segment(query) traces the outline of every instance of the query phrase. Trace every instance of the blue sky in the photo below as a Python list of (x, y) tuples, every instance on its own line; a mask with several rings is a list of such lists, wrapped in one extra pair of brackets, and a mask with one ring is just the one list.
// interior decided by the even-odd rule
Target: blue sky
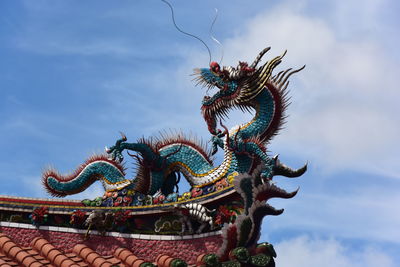
[[(277, 179), (278, 185), (288, 190), (300, 187), (300, 193), (292, 200), (273, 200), (273, 206), (285, 208), (284, 215), (265, 219), (261, 240), (273, 243), (278, 251), (278, 266), (392, 266), (399, 262), (400, 241), (400, 194), (400, 157), (398, 139), (400, 132), (399, 106), (400, 92), (396, 86), (400, 68), (398, 3), (394, 0), (340, 1), (303, 0), (299, 1), (219, 1), (171, 1), (175, 8), (177, 22), (185, 30), (200, 36), (210, 45), (214, 60), (220, 60), (220, 48), (212, 42), (208, 34), (215, 7), (220, 11), (214, 32), (224, 47), (224, 65), (236, 65), (239, 60), (251, 61), (262, 48), (271, 46), (270, 58), (288, 49), (282, 68), (307, 65), (305, 70), (293, 78), (290, 86), (292, 98), (286, 128), (269, 145), (270, 154), (279, 154), (282, 161), (295, 167), (308, 160), (310, 169), (300, 180)], [(50, 164), (63, 172), (70, 172), (94, 152), (102, 152), (104, 146), (113, 144), (122, 130), (131, 142), (142, 136), (156, 135), (160, 130), (177, 129), (209, 140), (205, 124), (200, 114), (200, 105), (204, 90), (195, 88), (190, 76), (193, 68), (208, 66), (208, 55), (200, 43), (179, 33), (172, 25), (169, 8), (160, 1), (53, 1), (45, 0), (25, 1), (5, 0), (0, 2), (0, 100), (1, 194), (19, 196), (48, 197), (40, 185), (41, 171)], [(94, 197), (103, 191), (98, 184), (74, 198)], [(233, 112), (227, 124), (231, 126), (247, 120), (249, 116)]]

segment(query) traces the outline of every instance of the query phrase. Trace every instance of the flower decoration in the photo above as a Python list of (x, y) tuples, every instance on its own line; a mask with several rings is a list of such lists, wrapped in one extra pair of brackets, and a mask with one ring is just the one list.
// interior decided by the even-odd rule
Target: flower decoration
[(75, 226), (79, 226), (83, 224), (85, 220), (85, 212), (84, 212), (80, 210), (74, 210), (71, 215), (71, 217), (69, 222), (70, 224)]
[(33, 225), (38, 226), (46, 222), (47, 222), (48, 216), (48, 207), (43, 206), (45, 207), (40, 207), (33, 210), (33, 211), (29, 216), (30, 219)]
[(132, 211), (128, 210), (126, 210), (124, 211), (120, 210), (116, 212), (115, 211), (113, 225), (115, 225), (117, 227), (119, 227), (127, 225), (129, 219), (133, 217), (130, 213)]

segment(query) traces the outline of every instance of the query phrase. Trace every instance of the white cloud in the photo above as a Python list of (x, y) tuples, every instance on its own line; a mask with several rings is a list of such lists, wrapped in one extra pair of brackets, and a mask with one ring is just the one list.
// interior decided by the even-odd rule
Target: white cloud
[(282, 267), (290, 267), (294, 266), (299, 267), (329, 267), (333, 266), (348, 267), (372, 267), (381, 266), (390, 267), (395, 266), (394, 260), (387, 254), (380, 250), (373, 247), (365, 247), (358, 251), (345, 246), (340, 242), (334, 239), (325, 240), (316, 238), (311, 238), (306, 236), (303, 236), (288, 240), (283, 241), (275, 245), (278, 256), (276, 259), (276, 265)]
[(344, 186), (342, 182), (338, 182), (337, 188), (332, 189), (328, 192), (310, 193), (300, 190), (299, 194), (293, 199), (289, 200), (274, 200), (271, 204), (275, 207), (285, 209), (285, 213), (277, 218), (269, 217), (265, 218), (263, 226), (263, 235), (262, 240), (267, 240), (268, 233), (295, 231), (311, 232), (326, 236), (334, 236), (338, 238), (344, 238), (358, 240), (365, 240), (365, 242), (389, 242), (393, 244), (399, 244), (400, 236), (398, 229), (400, 222), (400, 208), (392, 203), (400, 203), (400, 198), (395, 188), (389, 190), (387, 186), (378, 184), (374, 185), (363, 185), (356, 189), (352, 188), (344, 188), (340, 190)]
[[(393, 146), (397, 141), (400, 131), (400, 120), (397, 115), (400, 110), (395, 99), (400, 99), (400, 91), (397, 90), (396, 81), (398, 66), (383, 49), (383, 44), (376, 40), (353, 39), (340, 37), (342, 29), (334, 27), (323, 18), (303, 15), (302, 5), (291, 6), (284, 4), (262, 13), (249, 21), (242, 31), (238, 32), (236, 36), (224, 42), (227, 58), (235, 58), (228, 64), (236, 64), (237, 60), (252, 60), (257, 52), (266, 46), (272, 46), (270, 57), (280, 54), (283, 49), (288, 48), (288, 53), (281, 67), (298, 67), (307, 63), (306, 69), (292, 79), (292, 83), (290, 87), (293, 104), (289, 108), (289, 116), (287, 127), (272, 145), (281, 152), (296, 155), (296, 150), (313, 162), (330, 170), (341, 170), (346, 169), (367, 170), (372, 172), (395, 173), (400, 171), (399, 167), (389, 163), (395, 158), (399, 158), (397, 149)], [(365, 14), (369, 14), (370, 7), (377, 5), (376, 1), (371, 1), (371, 6), (362, 4), (361, 9), (365, 8)], [(376, 14), (371, 17), (371, 25), (376, 23)], [(343, 11), (344, 6), (336, 6)]]
[[(294, 161), (310, 160), (312, 165), (305, 177), (309, 192), (301, 191), (295, 199), (279, 201), (278, 207), (287, 209), (280, 218), (266, 218), (263, 230), (269, 233), (299, 232), (318, 233), (324, 236), (361, 240), (366, 244), (373, 242), (388, 242), (398, 244), (399, 237), (397, 229), (400, 222), (398, 208), (392, 204), (400, 202), (395, 189), (378, 175), (399, 178), (399, 155), (397, 143), (400, 132), (399, 106), (400, 92), (396, 87), (399, 66), (385, 49), (384, 40), (369, 38), (354, 38), (358, 27), (345, 28), (317, 14), (311, 16), (303, 14), (304, 1), (296, 6), (281, 4), (274, 9), (263, 12), (252, 19), (231, 39), (224, 41), (226, 58), (234, 60), (224, 64), (235, 65), (239, 59), (251, 61), (264, 46), (272, 46), (271, 52), (265, 56), (266, 60), (279, 54), (287, 48), (289, 52), (279, 68), (296, 67), (306, 64), (306, 69), (292, 78), (290, 89), (293, 103), (288, 110), (289, 118), (285, 128), (268, 149)], [(336, 241), (320, 241), (331, 250), (307, 246), (298, 254), (309, 254), (315, 257), (307, 260), (289, 262), (294, 256), (280, 253), (288, 262), (279, 262), (278, 266), (327, 266), (331, 263), (337, 266), (372, 266), (394, 266), (393, 262), (383, 254), (368, 248), (358, 253), (351, 252)], [(370, 21), (366, 20), (362, 29), (375, 26), (384, 27), (377, 19), (380, 15), (375, 12)], [(370, 184), (371, 180), (365, 182), (362, 172), (370, 177), (377, 174), (376, 184)], [(345, 12), (345, 5), (334, 1), (332, 8)], [(362, 5), (357, 13), (367, 15), (371, 7)], [(335, 177), (335, 183), (325, 181), (327, 177)], [(369, 252), (376, 252), (376, 259), (370, 259)], [(319, 242), (307, 240), (314, 245)]]

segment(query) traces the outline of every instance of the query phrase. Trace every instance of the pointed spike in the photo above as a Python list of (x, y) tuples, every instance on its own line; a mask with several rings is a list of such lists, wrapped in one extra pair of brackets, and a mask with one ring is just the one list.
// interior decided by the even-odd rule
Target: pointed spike
[(266, 47), (268, 48), (263, 49), (259, 54), (254, 61), (250, 66), (252, 68), (256, 68), (257, 65), (265, 53), (269, 51), (270, 49), (270, 47)]
[(276, 216), (281, 215), (284, 211), (284, 209), (274, 209), (272, 213), (269, 215), (275, 215)]
[(274, 168), (274, 175), (280, 175), (291, 178), (295, 178), (300, 176), (304, 174), (307, 170), (308, 162), (302, 167), (298, 169), (292, 169), (283, 164), (276, 164)]
[(284, 52), (280, 57), (281, 59), (286, 55), (287, 51), (286, 49)]
[(287, 86), (288, 88), (289, 82), (288, 80), (283, 86), (284, 87), (279, 88), (283, 91), (286, 90)]
[(282, 80), (283, 78), (284, 80), (284, 78), (288, 72), (292, 70), (292, 68), (288, 68), (290, 69), (285, 70), (280, 78), (277, 82), (277, 84), (280, 84)]
[(295, 74), (295, 73), (299, 72), (305, 68), (305, 65), (300, 68), (289, 73), (282, 83), (285, 83), (291, 75)]
[(279, 79), (281, 75), (284, 71), (280, 71), (277, 75), (275, 75), (273, 79), (272, 78), (273, 82), (274, 82), (278, 81), (276, 80)]

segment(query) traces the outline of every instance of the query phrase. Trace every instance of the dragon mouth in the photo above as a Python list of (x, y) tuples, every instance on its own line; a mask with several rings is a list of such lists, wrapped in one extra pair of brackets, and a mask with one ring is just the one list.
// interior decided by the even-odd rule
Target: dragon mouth
[(195, 71), (192, 75), (196, 77), (192, 80), (196, 82), (196, 86), (200, 85), (204, 88), (213, 89), (211, 88), (218, 87), (220, 90), (220, 78), (218, 75), (207, 69), (202, 69), (197, 68), (193, 70)]
[[(256, 108), (251, 105), (237, 104), (235, 100), (219, 99), (211, 105), (205, 105), (203, 104), (201, 109), (203, 117), (207, 124), (209, 132), (214, 135), (222, 131), (217, 129), (218, 121), (224, 121), (229, 118), (229, 113), (235, 109), (239, 109), (243, 112), (246, 112), (254, 114)], [(208, 101), (213, 97), (205, 96), (202, 101)]]
[[(228, 113), (233, 107), (233, 101), (227, 101), (223, 99), (219, 98), (215, 98), (215, 94), (213, 97), (208, 96), (204, 96), (203, 100), (203, 104), (201, 108), (203, 117), (207, 124), (209, 132), (214, 135), (222, 131), (217, 129), (217, 125), (218, 121), (221, 121), (228, 118)], [(210, 103), (212, 104), (207, 104)]]
[[(194, 80), (197, 81), (196, 87), (198, 84), (207, 89), (207, 95), (203, 97), (202, 106), (202, 114), (208, 126), (209, 133), (215, 135), (222, 131), (217, 129), (217, 124), (218, 120), (224, 120), (228, 117), (229, 111), (233, 108), (238, 108), (244, 111), (250, 109), (242, 103), (238, 103), (237, 97), (240, 91), (240, 87), (234, 81), (227, 81), (222, 78), (222, 76), (208, 69), (195, 69), (194, 72), (195, 77)], [(209, 92), (214, 89), (213, 95), (210, 97)]]

